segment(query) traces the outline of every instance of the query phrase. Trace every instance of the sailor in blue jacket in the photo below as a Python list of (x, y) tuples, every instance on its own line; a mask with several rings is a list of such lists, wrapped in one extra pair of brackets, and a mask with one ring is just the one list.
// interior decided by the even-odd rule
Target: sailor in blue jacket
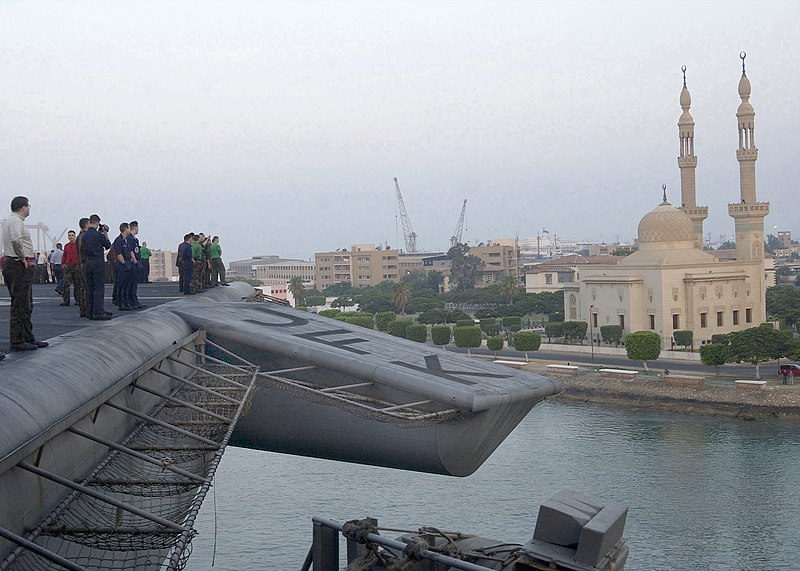
[(111, 244), (108, 237), (108, 227), (104, 225), (100, 228), (100, 216), (94, 213), (89, 219), (89, 224), (82, 241), (82, 247), (87, 259), (85, 269), (87, 292), (87, 318), (94, 320), (110, 320), (112, 313), (104, 311), (105, 281), (105, 250), (110, 248)]

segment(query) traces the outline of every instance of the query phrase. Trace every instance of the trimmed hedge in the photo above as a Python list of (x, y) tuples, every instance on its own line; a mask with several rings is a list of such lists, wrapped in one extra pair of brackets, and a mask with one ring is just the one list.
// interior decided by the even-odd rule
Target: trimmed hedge
[(325, 317), (332, 318), (334, 318), (343, 313), (342, 312), (342, 311), (338, 309), (326, 309), (328, 310), (323, 310), (318, 312), (318, 315)]
[(637, 361), (642, 361), (647, 369), (646, 361), (658, 359), (661, 349), (661, 339), (659, 335), (652, 331), (639, 331), (627, 335), (624, 340), (627, 355), (629, 359)]
[(617, 346), (622, 339), (623, 327), (619, 325), (604, 325), (600, 327), (600, 331), (603, 341), (609, 344), (613, 343)]
[(501, 336), (493, 336), (488, 338), (487, 343), (487, 348), (492, 351), (498, 351), (502, 349), (504, 345), (504, 338)]
[(406, 338), (410, 340), (419, 342), (424, 343), (427, 339), (427, 335), (428, 333), (426, 325), (412, 323), (407, 326), (406, 332)]
[(452, 337), (452, 331), (449, 325), (435, 325), (431, 327), (431, 337), (433, 344), (439, 346), (443, 346), (449, 344)]
[(382, 312), (378, 312), (375, 316), (375, 320), (376, 328), (379, 331), (387, 331), (388, 324), (392, 321), (396, 320), (397, 314), (391, 311), (386, 311)]
[(461, 319), (456, 321), (456, 327), (471, 327), (475, 325), (475, 323), (473, 319)]
[(713, 334), (711, 337), (712, 344), (724, 345), (728, 345), (730, 341), (729, 338), (729, 334)]
[(488, 336), (495, 336), (499, 334), (500, 330), (500, 326), (498, 322), (497, 318), (485, 318), (480, 320), (480, 330)]
[(564, 314), (560, 312), (557, 312), (553, 313), (549, 313), (548, 318), (549, 322), (563, 322), (564, 320)]
[(563, 323), (563, 332), (566, 339), (573, 339), (582, 341), (586, 338), (586, 334), (588, 327), (588, 323), (584, 321), (568, 321)]
[(410, 322), (398, 320), (395, 320), (388, 323), (386, 332), (389, 334), (397, 337), (406, 338), (406, 332)]
[(529, 351), (536, 351), (540, 348), (541, 342), (541, 335), (537, 332), (531, 332), (528, 331), (524, 332), (518, 332), (513, 335), (514, 346), (519, 351), (525, 352), (527, 361)]
[(520, 316), (511, 316), (507, 317), (502, 317), (502, 327), (511, 331), (512, 332), (516, 332), (521, 330), (522, 326), (522, 321)]
[(470, 349), (471, 348), (480, 347), (482, 343), (482, 333), (479, 327), (475, 326), (458, 326), (454, 328), (453, 333), (454, 340), (457, 347)]
[(563, 322), (550, 322), (545, 325), (544, 330), (545, 334), (548, 338), (548, 340), (552, 338), (558, 338), (564, 336), (564, 326)]
[(374, 329), (375, 324), (373, 316), (370, 314), (360, 314), (355, 313), (351, 314), (340, 315), (335, 318), (336, 320), (370, 329)]
[(690, 330), (677, 330), (673, 332), (673, 337), (676, 345), (679, 345), (685, 347), (689, 347), (693, 342), (693, 332)]

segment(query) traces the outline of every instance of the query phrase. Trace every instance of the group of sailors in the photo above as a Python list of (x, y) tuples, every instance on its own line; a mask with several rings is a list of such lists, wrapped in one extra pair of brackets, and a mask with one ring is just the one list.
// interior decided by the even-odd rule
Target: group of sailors
[[(79, 220), (79, 233), (68, 231), (68, 242), (61, 248), (57, 247), (50, 259), (56, 278), (60, 278), (56, 290), (62, 297), (61, 307), (71, 305), (70, 288), (82, 318), (102, 321), (111, 319), (113, 314), (105, 310), (106, 251), (115, 265), (113, 302), (122, 312), (146, 308), (138, 300), (138, 283), (146, 278), (141, 247), (138, 238), (138, 222), (123, 223), (119, 225), (120, 235), (112, 243), (109, 237), (109, 227), (101, 223), (100, 215), (94, 214)], [(2, 235), (2, 274), (11, 298), (10, 317), (10, 350), (15, 351), (29, 351), (47, 347), (49, 343), (35, 339), (31, 322), (32, 304), (32, 288), (36, 275), (37, 260), (30, 235), (23, 221), (30, 215), (31, 207), (28, 197), (18, 196), (11, 200), (11, 214), (4, 223)], [(0, 351), (0, 361), (6, 356)]]
[(226, 281), (225, 267), (222, 258), (222, 250), (218, 236), (210, 237), (201, 232), (196, 234), (191, 232), (184, 235), (184, 241), (178, 246), (177, 265), (179, 272), (179, 291), (187, 295), (191, 295), (204, 292), (209, 288), (229, 285)]

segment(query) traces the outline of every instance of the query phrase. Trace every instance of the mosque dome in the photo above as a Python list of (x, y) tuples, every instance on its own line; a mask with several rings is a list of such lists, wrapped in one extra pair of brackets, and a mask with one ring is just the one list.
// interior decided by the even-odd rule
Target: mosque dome
[(638, 239), (640, 245), (665, 243), (686, 242), (694, 243), (695, 237), (692, 221), (687, 214), (664, 201), (657, 207), (644, 216), (641, 220), (638, 227)]

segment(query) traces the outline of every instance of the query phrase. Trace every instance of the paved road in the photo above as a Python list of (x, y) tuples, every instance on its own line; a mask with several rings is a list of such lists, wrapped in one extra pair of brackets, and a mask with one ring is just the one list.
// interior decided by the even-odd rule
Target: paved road
[[(647, 362), (650, 369), (658, 371), (668, 369), (672, 372), (679, 372), (703, 375), (715, 375), (714, 367), (708, 367), (699, 362), (660, 359)], [(529, 353), (529, 358), (536, 360), (551, 361), (564, 364), (592, 365), (591, 356), (584, 353), (571, 353), (556, 351), (538, 351)], [(594, 364), (611, 367), (632, 368), (642, 368), (642, 363), (638, 361), (632, 361), (624, 357), (601, 355), (595, 355)], [(744, 378), (755, 378), (755, 367), (747, 364), (727, 364), (720, 367), (720, 375), (740, 376)], [(777, 369), (777, 363), (767, 363), (761, 365), (761, 373), (762, 377), (774, 376)], [(524, 353), (511, 349), (505, 349), (498, 352), (498, 356), (514, 359), (524, 358)], [(495, 353), (484, 349), (471, 349), (471, 354), (482, 355), (491, 355)], [(465, 353), (466, 349), (460, 349), (451, 345), (448, 350)]]

